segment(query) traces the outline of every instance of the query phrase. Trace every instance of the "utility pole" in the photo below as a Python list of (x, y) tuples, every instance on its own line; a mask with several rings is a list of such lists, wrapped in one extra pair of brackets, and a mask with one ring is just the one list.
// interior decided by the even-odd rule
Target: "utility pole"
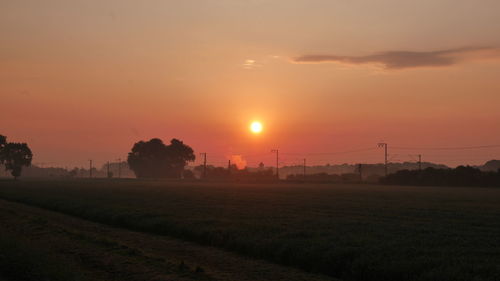
[(107, 177), (110, 178), (110, 163), (108, 160), (107, 165)]
[(89, 178), (92, 178), (92, 160), (89, 160), (90, 165), (89, 166)]
[(273, 153), (276, 153), (276, 176), (279, 181), (279, 151), (278, 149), (274, 149), (270, 151)]
[(303, 161), (303, 176), (305, 180), (306, 177), (306, 158), (304, 158)]
[(207, 153), (200, 153), (200, 156), (201, 154), (204, 158), (203, 163), (203, 177), (205, 180), (206, 176), (206, 167), (207, 159), (206, 161)]
[(118, 163), (118, 178), (121, 178), (121, 158), (119, 158), (117, 159)]
[(230, 174), (231, 164), (231, 160), (228, 160), (228, 171)]
[(378, 147), (383, 147), (384, 149), (385, 159), (384, 163), (385, 161), (385, 176), (389, 175), (388, 174), (388, 144), (386, 143), (380, 143), (379, 142)]
[(358, 169), (360, 180), (361, 181), (363, 181), (362, 172), (362, 164), (358, 164)]
[(422, 156), (420, 153), (418, 156), (419, 160), (418, 161), (419, 171), (423, 170), (422, 169)]

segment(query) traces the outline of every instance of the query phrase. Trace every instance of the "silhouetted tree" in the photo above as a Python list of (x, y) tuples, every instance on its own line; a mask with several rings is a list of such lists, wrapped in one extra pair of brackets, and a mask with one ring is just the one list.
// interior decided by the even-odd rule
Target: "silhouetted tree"
[(78, 172), (79, 170), (76, 166), (75, 168), (68, 172), (68, 176), (71, 178), (76, 178), (78, 176)]
[(330, 174), (323, 172), (322, 173), (308, 174), (304, 176), (303, 174), (292, 174), (287, 176), (287, 180), (296, 181), (318, 182), (342, 182), (342, 176), (337, 174)]
[(423, 185), (446, 186), (496, 186), (500, 187), (500, 172), (483, 172), (476, 168), (468, 166), (460, 166), (454, 169), (443, 169), (427, 168), (421, 171), (417, 170), (401, 170), (386, 177), (380, 179), (381, 183), (389, 184), (410, 185)]
[(26, 143), (8, 143), (5, 136), (0, 135), (0, 163), (6, 166), (5, 167), (6, 171), (11, 171), (12, 176), (16, 179), (21, 175), (23, 165), (24, 166), (30, 166), (33, 156), (31, 151)]
[(143, 141), (135, 143), (130, 153), (129, 153), (127, 161), (130, 167), (138, 178), (180, 178), (183, 172), (187, 162), (196, 160), (192, 148), (186, 145), (181, 141), (176, 139), (172, 139), (169, 145), (165, 145), (161, 139), (155, 138), (147, 142)]
[(183, 178), (186, 179), (195, 179), (195, 176), (193, 172), (194, 171), (188, 170), (187, 169), (183, 171)]
[[(219, 180), (229, 179), (229, 177), (230, 173), (229, 173), (228, 169), (221, 167), (217, 167), (210, 165), (209, 164), (206, 168), (206, 174), (204, 179)], [(195, 171), (200, 175), (202, 175), (204, 170), (204, 166), (203, 165), (199, 165), (194, 168)]]
[(6, 144), (6, 137), (2, 135), (0, 135), (0, 165), (3, 165), (4, 163), (2, 156), (2, 150)]
[(2, 135), (0, 135), (0, 152), (6, 144), (7, 143), (6, 141), (6, 137)]

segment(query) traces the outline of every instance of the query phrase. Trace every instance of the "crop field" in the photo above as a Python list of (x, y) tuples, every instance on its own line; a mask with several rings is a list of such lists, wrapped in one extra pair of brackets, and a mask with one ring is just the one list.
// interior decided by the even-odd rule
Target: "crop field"
[[(318, 279), (365, 280), (500, 280), (500, 189), (489, 188), (433, 187), (414, 187), (363, 185), (292, 184), (288, 183), (272, 184), (213, 183), (168, 181), (107, 180), (0, 181), (0, 199), (49, 210), (109, 226), (159, 237), (171, 238), (226, 251), (232, 254), (304, 272), (318, 274)], [(0, 220), (0, 225), (8, 223)], [(304, 276), (303, 280), (312, 280)]]

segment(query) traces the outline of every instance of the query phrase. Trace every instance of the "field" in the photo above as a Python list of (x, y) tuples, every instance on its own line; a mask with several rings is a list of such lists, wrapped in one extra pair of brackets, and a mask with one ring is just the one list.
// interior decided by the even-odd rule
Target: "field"
[[(124, 180), (54, 181), (0, 181), (0, 221), (3, 231), (32, 240), (34, 231), (22, 227), (43, 228), (39, 244), (50, 244), (50, 235), (59, 235), (63, 232), (74, 232), (67, 244), (83, 250), (91, 248), (82, 244), (100, 245), (94, 254), (102, 253), (98, 260), (108, 259), (107, 265), (134, 263), (136, 275), (144, 267), (158, 271), (155, 276), (166, 274), (176, 280), (258, 280), (438, 280), (500, 280), (500, 189), (486, 188), (377, 186), (373, 185), (279, 184), (245, 184)], [(84, 276), (105, 276), (99, 272), (85, 273), (85, 267), (75, 260), (75, 267), (80, 267)], [(162, 246), (172, 250), (159, 253)], [(116, 280), (141, 280), (123, 277)], [(24, 219), (26, 224), (15, 225)]]

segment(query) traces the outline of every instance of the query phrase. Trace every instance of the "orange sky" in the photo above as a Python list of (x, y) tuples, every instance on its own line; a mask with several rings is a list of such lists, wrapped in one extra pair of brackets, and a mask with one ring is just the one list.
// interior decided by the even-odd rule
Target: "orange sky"
[[(283, 164), (294, 164), (305, 156), (313, 163), (382, 162), (382, 150), (374, 150), (358, 153), (324, 155), (314, 154), (372, 148), (381, 140), (400, 147), (449, 147), (500, 144), (500, 16), (500, 2), (495, 0), (474, 1), (444, 0), (401, 1), (263, 0), (135, 1), (131, 0), (59, 1), (0, 1), (0, 132), (11, 140), (28, 142), (35, 155), (34, 162), (58, 166), (86, 166), (89, 158), (99, 164), (125, 156), (135, 141), (159, 137), (167, 141), (173, 137), (180, 138), (199, 152), (208, 152), (213, 163), (222, 163), (232, 154), (240, 154), (252, 165), (261, 160), (270, 165), (273, 159), (270, 150), (278, 147), (283, 153)], [(422, 150), (390, 150), (392, 161), (407, 161), (414, 158), (408, 154), (423, 154), (425, 160), (448, 164), (478, 164), (500, 156), (498, 149), (448, 151)], [(249, 134), (248, 125), (254, 118), (264, 122), (265, 130), (259, 137)]]

